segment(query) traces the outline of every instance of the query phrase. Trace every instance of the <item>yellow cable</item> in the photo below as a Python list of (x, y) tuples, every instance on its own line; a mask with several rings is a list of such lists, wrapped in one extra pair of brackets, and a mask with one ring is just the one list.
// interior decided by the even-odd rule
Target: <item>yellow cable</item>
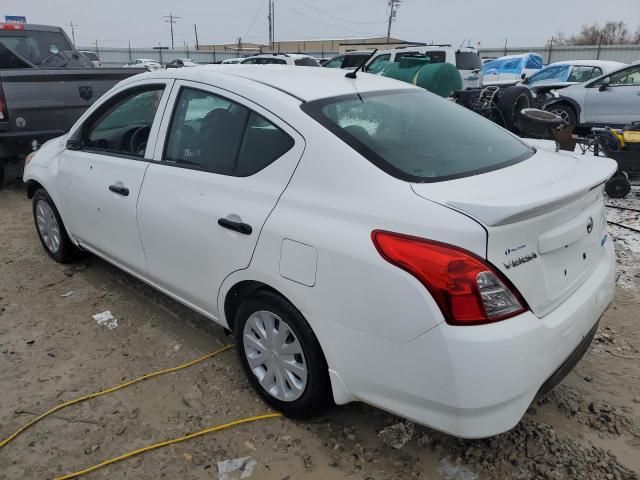
[(145, 452), (181, 442), (207, 434), (229, 428), (238, 425), (282, 416), (282, 413), (271, 413), (244, 418), (224, 424), (208, 428), (197, 432), (173, 439), (146, 446), (136, 450), (131, 451), (122, 455), (105, 460), (97, 464), (82, 470), (77, 471), (73, 473), (54, 478), (53, 480), (66, 480), (78, 477), (112, 464), (132, 457)]
[(65, 402), (54, 407), (33, 419), (8, 437), (0, 442), (0, 450), (19, 435), (44, 418), (58, 411), (71, 405), (119, 390), (147, 379), (173, 372), (189, 367), (208, 359), (218, 354), (228, 350), (235, 346), (231, 344), (218, 350), (205, 355), (201, 357), (178, 366), (149, 373), (137, 378), (107, 389), (84, 396)]

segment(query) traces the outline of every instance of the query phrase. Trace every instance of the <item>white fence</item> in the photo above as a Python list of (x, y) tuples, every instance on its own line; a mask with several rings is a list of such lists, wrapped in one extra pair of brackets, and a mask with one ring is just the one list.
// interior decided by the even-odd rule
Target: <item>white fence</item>
[(640, 59), (640, 45), (590, 46), (551, 46), (542, 47), (505, 48), (481, 48), (480, 53), (482, 57), (500, 57), (506, 55), (518, 54), (531, 52), (540, 54), (547, 64), (559, 61), (568, 60), (591, 60), (595, 59), (617, 61), (627, 63), (631, 63)]

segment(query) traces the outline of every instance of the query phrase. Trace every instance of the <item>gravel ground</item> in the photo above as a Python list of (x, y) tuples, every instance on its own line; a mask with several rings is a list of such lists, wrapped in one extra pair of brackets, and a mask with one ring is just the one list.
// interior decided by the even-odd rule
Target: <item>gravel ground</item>
[[(575, 370), (547, 398), (536, 400), (517, 428), (494, 438), (472, 441), (460, 440), (410, 423), (366, 405), (354, 404), (332, 409), (313, 421), (299, 422), (279, 418), (231, 429), (136, 457), (90, 474), (86, 478), (187, 479), (240, 479), (243, 472), (220, 473), (218, 463), (240, 458), (246, 459), (222, 468), (243, 466), (245, 478), (286, 480), (339, 478), (360, 479), (399, 479), (412, 478), (464, 480), (485, 479), (639, 479), (640, 467), (640, 326), (638, 322), (640, 235), (611, 228), (619, 253), (620, 282), (615, 303), (604, 316), (596, 341)], [(17, 183), (0, 190), (0, 439), (50, 406), (157, 369), (173, 366), (230, 343), (221, 328), (95, 257), (66, 267), (52, 262), (44, 253), (35, 235), (29, 202), (21, 185)], [(45, 479), (86, 467), (135, 448), (231, 420), (268, 411), (246, 383), (234, 353), (227, 352), (201, 364), (58, 412), (55, 418), (46, 419), (0, 451), (0, 479)], [(637, 214), (611, 209), (610, 219), (638, 227)], [(117, 320), (117, 328), (98, 324), (92, 316), (109, 309)], [(640, 192), (635, 189), (628, 202), (616, 201), (617, 206), (640, 203)]]

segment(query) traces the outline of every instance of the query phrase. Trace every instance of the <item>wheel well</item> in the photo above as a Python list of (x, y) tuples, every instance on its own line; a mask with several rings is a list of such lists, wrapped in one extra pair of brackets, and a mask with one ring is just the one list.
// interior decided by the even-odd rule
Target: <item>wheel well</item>
[(289, 302), (287, 298), (278, 291), (268, 285), (258, 281), (246, 280), (238, 283), (231, 288), (225, 297), (224, 307), (224, 311), (229, 330), (233, 331), (234, 329), (235, 317), (238, 310), (243, 301), (249, 296), (259, 291), (270, 291), (282, 297)]
[(37, 190), (44, 187), (36, 181), (34, 180), (28, 180), (26, 184), (27, 186), (27, 195), (29, 199), (31, 199)]

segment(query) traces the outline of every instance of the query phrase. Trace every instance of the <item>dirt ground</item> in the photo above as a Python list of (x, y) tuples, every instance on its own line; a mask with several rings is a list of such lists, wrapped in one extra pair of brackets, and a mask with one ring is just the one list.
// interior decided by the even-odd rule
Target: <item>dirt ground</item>
[[(620, 276), (615, 302), (603, 318), (598, 336), (585, 358), (550, 395), (534, 403), (519, 425), (508, 433), (486, 440), (464, 441), (412, 424), (361, 403), (334, 408), (313, 421), (300, 422), (279, 418), (238, 427), (144, 454), (90, 474), (85, 478), (186, 479), (384, 479), (440, 479), (461, 480), (514, 478), (573, 479), (638, 479), (640, 470), (640, 293), (640, 234), (617, 227), (610, 230), (618, 247)], [(36, 235), (25, 190), (18, 181), (0, 190), (0, 439), (5, 437), (28, 420), (56, 404), (160, 368), (174, 366), (230, 343), (221, 328), (93, 256), (70, 266), (57, 265), (45, 255)], [(133, 449), (211, 426), (269, 410), (247, 384), (233, 350), (194, 366), (58, 412), (55, 418), (47, 418), (0, 451), (0, 479), (48, 479), (89, 466)], [(638, 212), (611, 209), (611, 219), (639, 228)], [(217, 463), (245, 457), (244, 469), (220, 475)], [(91, 316), (109, 309), (117, 319), (117, 329), (98, 324)], [(640, 208), (640, 190), (635, 190), (629, 199), (615, 203)]]

